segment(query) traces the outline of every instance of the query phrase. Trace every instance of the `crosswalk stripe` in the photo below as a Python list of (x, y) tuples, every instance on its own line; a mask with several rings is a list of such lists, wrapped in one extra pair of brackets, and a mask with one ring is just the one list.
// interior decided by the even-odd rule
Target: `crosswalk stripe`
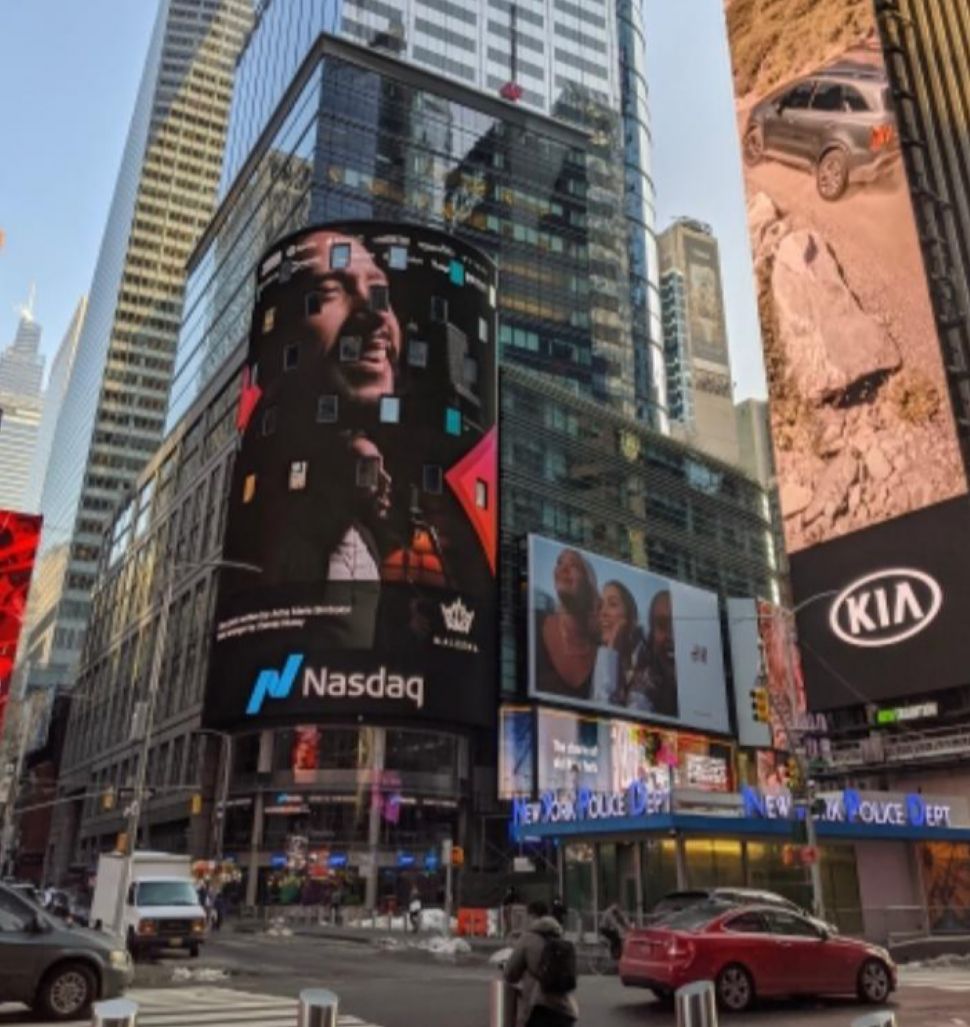
[[(126, 996), (139, 1004), (139, 1027), (295, 1027), (298, 1005), (297, 1000), (262, 994), (257, 994), (216, 987), (193, 987), (164, 989), (132, 989)], [(7, 1027), (55, 1027), (25, 1018), (14, 1022), (3, 1019), (4, 1007), (0, 1003), (0, 1023)], [(337, 1027), (378, 1027), (350, 1014), (340, 1014)], [(76, 1027), (89, 1027), (89, 1020), (75, 1022)]]

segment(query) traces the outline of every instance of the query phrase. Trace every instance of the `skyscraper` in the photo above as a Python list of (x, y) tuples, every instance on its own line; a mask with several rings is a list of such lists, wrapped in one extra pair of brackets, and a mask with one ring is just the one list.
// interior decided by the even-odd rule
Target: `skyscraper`
[(31, 464), (27, 487), (32, 509), (39, 506), (57, 423), (70, 379), (77, 347), (87, 310), (87, 297), (83, 296), (79, 301), (52, 363), (43, 402), (43, 409), (40, 421), (34, 458)]
[(668, 401), (673, 433), (718, 458), (734, 464), (738, 462), (738, 445), (724, 307), (718, 243), (709, 226), (688, 218), (680, 218), (660, 235), (659, 242), (663, 327), (666, 356)]
[(82, 639), (105, 521), (161, 439), (182, 301), (185, 259), (210, 216), (217, 192), (236, 57), (252, 21), (252, 0), (161, 0), (91, 287), (88, 310), (54, 436), (41, 507), (46, 519), (40, 562), (28, 616), (34, 626), (25, 645), (33, 681), (71, 682)]
[[(598, 219), (588, 237), (589, 346), (576, 348), (569, 339), (540, 338), (528, 364), (622, 414), (634, 416), (663, 430), (667, 425), (658, 275), (653, 224), (653, 187), (649, 172), (649, 119), (643, 61), (643, 27), (639, 0), (528, 0), (395, 0), (379, 3), (357, 0), (268, 0), (260, 5), (257, 26), (240, 60), (222, 180), (223, 196), (231, 188), (310, 49), (323, 31), (425, 68), (509, 104), (577, 125), (589, 134), (585, 145), (591, 169), (584, 195)], [(454, 129), (431, 117), (438, 131), (455, 138)], [(186, 391), (177, 384), (172, 396), (184, 399)], [(508, 318), (508, 330), (527, 329)], [(570, 226), (580, 235), (586, 223)], [(418, 212), (422, 220), (434, 211)]]
[(29, 489), (30, 470), (34, 460), (43, 399), (42, 392), (44, 360), (38, 353), (42, 329), (33, 317), (33, 291), (30, 300), (23, 308), (13, 342), (0, 353), (0, 509), (35, 512), (36, 498)]

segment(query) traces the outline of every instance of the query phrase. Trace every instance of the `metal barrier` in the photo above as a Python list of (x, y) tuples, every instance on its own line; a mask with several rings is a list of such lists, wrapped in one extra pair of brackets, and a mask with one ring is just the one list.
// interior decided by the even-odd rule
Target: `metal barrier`
[(138, 1016), (138, 1004), (131, 1000), (123, 998), (97, 1003), (93, 1006), (92, 1015), (92, 1027), (136, 1027)]
[(502, 978), (496, 978), (490, 982), (489, 1005), (489, 1027), (514, 1027), (516, 1020), (516, 1011), (518, 996), (518, 990)]
[(718, 1022), (715, 987), (712, 981), (696, 981), (677, 990), (675, 994), (676, 1020), (677, 1027), (717, 1027)]
[(306, 989), (300, 992), (299, 1004), (298, 1027), (337, 1027), (338, 1011), (338, 997), (331, 991), (324, 989)]
[(897, 1023), (895, 1013), (889, 1010), (885, 1010), (874, 1013), (871, 1013), (853, 1020), (850, 1027), (896, 1027)]

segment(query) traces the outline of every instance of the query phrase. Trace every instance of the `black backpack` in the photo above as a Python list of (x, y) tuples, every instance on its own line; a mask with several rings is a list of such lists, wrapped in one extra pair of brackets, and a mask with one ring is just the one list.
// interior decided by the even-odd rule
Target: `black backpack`
[(577, 986), (577, 967), (575, 946), (569, 941), (559, 936), (546, 937), (537, 970), (536, 978), (543, 992), (552, 995), (565, 995), (575, 990)]

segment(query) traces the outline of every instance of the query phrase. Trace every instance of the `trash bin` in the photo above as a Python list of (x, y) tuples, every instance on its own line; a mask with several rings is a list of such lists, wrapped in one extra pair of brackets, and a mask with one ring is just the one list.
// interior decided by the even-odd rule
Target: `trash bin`
[(710, 981), (696, 981), (677, 990), (675, 994), (676, 1020), (677, 1027), (718, 1027), (715, 985)]
[(490, 981), (489, 1020), (489, 1027), (515, 1027), (518, 996), (518, 989), (501, 978)]

